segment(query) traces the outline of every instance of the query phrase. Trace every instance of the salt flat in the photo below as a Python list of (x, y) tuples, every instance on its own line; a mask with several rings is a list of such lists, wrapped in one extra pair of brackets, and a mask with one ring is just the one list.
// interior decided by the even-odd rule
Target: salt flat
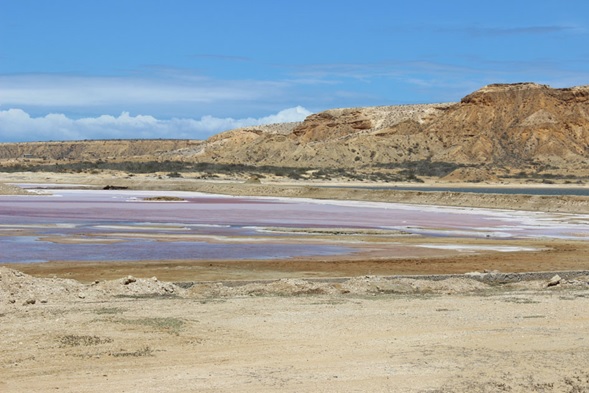
[[(5, 197), (0, 240), (29, 236), (26, 241), (38, 238), (41, 232), (55, 232), (51, 243), (66, 239), (74, 245), (95, 246), (84, 241), (138, 238), (164, 247), (201, 233), (225, 247), (231, 242), (290, 242), (294, 245), (329, 244), (353, 248), (344, 254), (269, 259), (213, 260), (177, 259), (118, 261), (60, 261), (0, 266), (0, 392), (47, 391), (93, 392), (138, 390), (159, 392), (206, 391), (300, 391), (487, 392), (491, 391), (538, 392), (584, 391), (589, 389), (587, 327), (589, 276), (572, 270), (588, 270), (587, 215), (435, 206), (244, 198), (200, 195), (202, 203), (141, 202), (144, 196), (164, 194), (192, 199), (192, 193), (128, 191), (111, 193), (107, 199), (94, 199), (92, 191), (68, 190), (81, 198), (74, 204), (68, 203), (68, 196), (25, 196), (16, 210), (10, 197)], [(103, 217), (107, 222), (89, 223), (70, 209), (87, 207), (86, 214)], [(565, 279), (548, 272), (537, 276), (515, 275), (510, 272), (559, 271)], [(423, 278), (390, 276), (394, 274), (416, 274)], [(260, 223), (245, 225), (250, 219), (244, 211)], [(512, 282), (502, 282), (502, 277), (511, 277)], [(214, 220), (203, 219), (210, 212)]]
[[(447, 257), (467, 251), (473, 253), (538, 251), (552, 248), (537, 242), (559, 239), (585, 241), (589, 232), (589, 216), (581, 214), (532, 212), (475, 208), (465, 208), (362, 201), (318, 200), (302, 198), (260, 197), (241, 197), (172, 191), (104, 190), (82, 190), (66, 187), (62, 189), (54, 188), (51, 195), (9, 196), (0, 198), (0, 214), (5, 232), (0, 238), (4, 250), (0, 257), (2, 263), (27, 263), (40, 261), (59, 263), (93, 261), (108, 262), (188, 262), (259, 260), (274, 260), (332, 258), (366, 260)], [(180, 198), (185, 203), (155, 202), (148, 199), (155, 197)], [(280, 232), (268, 230), (278, 226), (284, 229)], [(185, 280), (199, 279), (192, 275)], [(424, 249), (437, 250), (428, 254)], [(430, 239), (435, 239), (438, 244), (431, 244)], [(289, 234), (284, 228), (292, 228)], [(516, 244), (527, 241), (531, 244)]]

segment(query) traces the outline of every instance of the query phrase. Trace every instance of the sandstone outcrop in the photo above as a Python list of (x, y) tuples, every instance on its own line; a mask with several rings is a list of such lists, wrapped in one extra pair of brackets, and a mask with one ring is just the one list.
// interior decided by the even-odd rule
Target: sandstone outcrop
[(589, 173), (589, 86), (558, 89), (532, 83), (488, 85), (466, 96), (458, 103), (335, 109), (311, 115), (303, 122), (250, 127), (223, 132), (204, 141), (188, 140), (127, 140), (0, 144), (0, 160), (19, 159), (35, 159), (73, 161), (149, 161), (182, 161), (198, 163), (233, 164), (256, 166), (294, 167), (314, 169), (331, 168), (360, 170), (365, 171), (399, 168), (406, 163), (451, 163), (456, 166), (485, 168), (490, 173), (470, 176), (492, 179), (497, 170), (524, 168), (555, 168), (562, 173), (576, 172)]
[[(309, 116), (302, 124), (295, 126), (289, 134), (270, 134), (261, 130), (256, 133), (249, 129), (247, 139), (233, 131), (214, 137), (202, 146), (200, 160), (211, 160), (215, 162), (314, 167), (360, 167), (412, 161), (428, 160), (470, 165), (480, 165), (521, 167), (533, 163), (561, 167), (589, 164), (589, 86), (558, 89), (532, 83), (489, 85), (463, 98), (460, 103), (448, 104), (416, 105), (342, 109), (330, 110)], [(223, 145), (217, 142), (223, 138)]]
[(461, 102), (449, 109), (447, 113), (428, 126), (424, 131), (437, 136), (442, 142), (445, 148), (437, 152), (436, 157), (441, 160), (459, 161), (472, 163), (479, 162), (517, 166), (523, 163), (533, 161), (557, 165), (576, 163), (587, 163), (589, 156), (589, 86), (564, 89), (553, 89), (547, 86), (530, 83), (508, 85), (489, 85), (463, 98)]

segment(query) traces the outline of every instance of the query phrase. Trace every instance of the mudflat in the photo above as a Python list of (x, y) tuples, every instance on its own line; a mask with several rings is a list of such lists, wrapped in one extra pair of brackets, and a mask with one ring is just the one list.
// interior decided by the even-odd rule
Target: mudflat
[[(536, 241), (514, 241), (513, 246), (535, 247), (543, 251), (497, 252), (487, 252), (468, 254), (456, 254), (449, 256), (439, 256), (440, 252), (434, 249), (418, 258), (388, 258), (379, 253), (375, 255), (368, 253), (351, 256), (347, 258), (335, 257), (298, 258), (281, 260), (201, 261), (179, 260), (168, 261), (96, 262), (58, 262), (15, 264), (4, 265), (37, 277), (54, 277), (69, 278), (88, 283), (98, 280), (110, 280), (127, 275), (147, 278), (155, 276), (160, 279), (173, 282), (190, 281), (267, 280), (294, 278), (316, 278), (349, 277), (368, 275), (390, 276), (395, 275), (418, 275), (463, 274), (471, 272), (499, 271), (504, 272), (537, 272), (589, 270), (589, 261), (586, 257), (589, 253), (589, 244), (579, 241), (540, 240)], [(467, 243), (464, 239), (440, 239), (437, 244), (462, 242)]]

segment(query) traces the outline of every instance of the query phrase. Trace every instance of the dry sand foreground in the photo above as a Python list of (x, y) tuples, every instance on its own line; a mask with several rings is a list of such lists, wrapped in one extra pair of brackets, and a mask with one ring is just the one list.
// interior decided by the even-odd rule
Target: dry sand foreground
[(586, 311), (589, 304), (589, 276), (581, 275), (553, 281), (550, 287), (546, 279), (493, 286), (465, 276), (442, 280), (394, 279), (367, 277), (324, 283), (288, 279), (267, 283), (252, 283), (240, 286), (211, 283), (185, 288), (151, 279), (126, 278), (84, 285), (72, 280), (34, 278), (7, 268), (0, 268), (0, 392), (215, 392), (226, 391), (263, 392), (279, 391), (298, 392), (589, 392), (589, 319)]

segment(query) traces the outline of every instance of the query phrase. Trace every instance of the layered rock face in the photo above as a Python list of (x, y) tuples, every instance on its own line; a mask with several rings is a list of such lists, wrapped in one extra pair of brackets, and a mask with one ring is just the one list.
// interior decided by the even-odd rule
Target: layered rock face
[(565, 163), (586, 162), (589, 157), (589, 86), (564, 89), (553, 89), (545, 85), (525, 83), (510, 85), (493, 85), (487, 86), (463, 98), (460, 104), (455, 105), (442, 117), (427, 127), (425, 132), (437, 135), (447, 149), (438, 153), (438, 158), (462, 162), (474, 162), (479, 161), (497, 164), (502, 163), (516, 166), (525, 162), (533, 161), (559, 165)]
[(12, 143), (0, 143), (0, 160), (6, 160), (28, 158), (35, 160), (41, 159), (48, 160), (86, 161), (105, 160), (125, 160), (130, 158), (145, 159), (155, 159), (166, 155), (171, 151), (193, 147), (202, 143), (202, 141), (180, 140), (94, 140), (88, 141), (44, 142)]
[(290, 132), (270, 132), (271, 126), (231, 131), (214, 137), (200, 147), (197, 155), (198, 160), (256, 165), (274, 165), (320, 167), (350, 167), (423, 160), (450, 162), (461, 164), (507, 165), (515, 167), (531, 163), (538, 163), (554, 165), (585, 164), (589, 163), (589, 86), (561, 89), (530, 83), (489, 85), (463, 98), (460, 103), (341, 109), (330, 110), (309, 116), (302, 124), (294, 124)]
[(449, 108), (453, 104), (431, 104), (429, 105), (416, 105), (339, 109), (330, 110), (310, 116), (300, 124), (293, 124), (290, 132), (277, 133), (271, 131), (273, 126), (235, 130), (213, 137), (206, 142), (197, 153), (199, 161), (212, 161), (226, 163), (240, 163), (252, 165), (272, 165), (298, 167), (334, 167), (339, 168), (365, 166), (374, 164), (426, 159), (431, 156), (431, 147), (427, 143), (429, 137), (422, 132), (422, 128)]
[(488, 85), (466, 96), (458, 103), (334, 109), (312, 115), (300, 123), (288, 123), (242, 128), (221, 133), (204, 141), (142, 140), (63, 142), (11, 144), (0, 144), (0, 159), (29, 157), (62, 160), (179, 160), (197, 162), (312, 168), (369, 168), (416, 161), (440, 162), (467, 165), (519, 168), (531, 165), (564, 168), (589, 168), (589, 86), (558, 89), (532, 83)]

